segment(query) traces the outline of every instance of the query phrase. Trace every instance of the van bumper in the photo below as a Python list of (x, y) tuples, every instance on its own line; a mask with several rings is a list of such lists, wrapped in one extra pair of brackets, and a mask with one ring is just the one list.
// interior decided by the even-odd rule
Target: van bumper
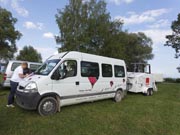
[(8, 83), (2, 83), (1, 86), (7, 88), (5, 87), (9, 88), (10, 86), (10, 84)]
[(16, 101), (17, 105), (24, 109), (31, 110), (36, 110), (39, 102), (41, 98), (40, 94), (38, 92), (32, 93), (23, 93), (25, 92), (16, 91)]

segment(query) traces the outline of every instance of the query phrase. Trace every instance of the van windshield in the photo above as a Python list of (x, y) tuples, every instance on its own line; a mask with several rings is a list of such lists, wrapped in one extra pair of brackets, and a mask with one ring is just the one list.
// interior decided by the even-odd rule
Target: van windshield
[(42, 75), (47, 75), (53, 70), (55, 66), (59, 63), (60, 59), (54, 59), (52, 60), (48, 60), (44, 63), (43, 63), (41, 67), (35, 71), (35, 74)]

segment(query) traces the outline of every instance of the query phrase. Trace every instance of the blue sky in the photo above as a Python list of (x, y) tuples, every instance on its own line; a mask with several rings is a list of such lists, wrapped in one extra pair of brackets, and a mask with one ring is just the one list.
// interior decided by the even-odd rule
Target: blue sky
[[(166, 40), (164, 35), (171, 34), (170, 24), (173, 20), (177, 19), (177, 14), (180, 13), (180, 0), (106, 0), (107, 4), (107, 9), (110, 13), (112, 19), (124, 19), (124, 28), (130, 32), (144, 32), (148, 36), (152, 38), (153, 42), (153, 52), (155, 56), (153, 60), (149, 61), (152, 67), (152, 71), (155, 73), (163, 73), (165, 77), (180, 77), (180, 75), (177, 71), (176, 67), (180, 65), (180, 59), (174, 59), (174, 50), (169, 47), (164, 47), (163, 45)], [(23, 36), (17, 43), (18, 48), (21, 49), (25, 45), (33, 45), (42, 55), (44, 61), (47, 58), (51, 55), (57, 53), (57, 45), (54, 39), (54, 35), (57, 35), (59, 32), (58, 27), (55, 21), (55, 14), (57, 13), (57, 9), (63, 9), (66, 4), (68, 4), (68, 0), (12, 0), (0, 0), (0, 6), (12, 12), (13, 16), (17, 18), (18, 20), (16, 27), (23, 35)]]

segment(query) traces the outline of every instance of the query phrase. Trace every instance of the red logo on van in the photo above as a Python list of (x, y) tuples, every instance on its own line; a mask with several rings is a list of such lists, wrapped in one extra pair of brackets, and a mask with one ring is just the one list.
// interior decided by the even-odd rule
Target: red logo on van
[(110, 86), (112, 87), (114, 83), (112, 82), (114, 81), (110, 81)]
[(95, 77), (88, 77), (89, 80), (92, 86), (92, 89), (94, 85), (97, 81), (97, 78)]

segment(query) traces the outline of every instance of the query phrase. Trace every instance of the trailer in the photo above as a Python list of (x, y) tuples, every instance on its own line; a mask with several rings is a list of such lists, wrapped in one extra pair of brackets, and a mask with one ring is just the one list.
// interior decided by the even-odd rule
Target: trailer
[(127, 80), (127, 88), (129, 92), (139, 93), (143, 93), (145, 95), (149, 96), (153, 95), (153, 92), (156, 91), (157, 91), (157, 89), (154, 77), (153, 78), (153, 74), (151, 74), (151, 68), (150, 64), (140, 63), (133, 63), (132, 66), (133, 71), (132, 72), (128, 72), (127, 75), (128, 79)]

